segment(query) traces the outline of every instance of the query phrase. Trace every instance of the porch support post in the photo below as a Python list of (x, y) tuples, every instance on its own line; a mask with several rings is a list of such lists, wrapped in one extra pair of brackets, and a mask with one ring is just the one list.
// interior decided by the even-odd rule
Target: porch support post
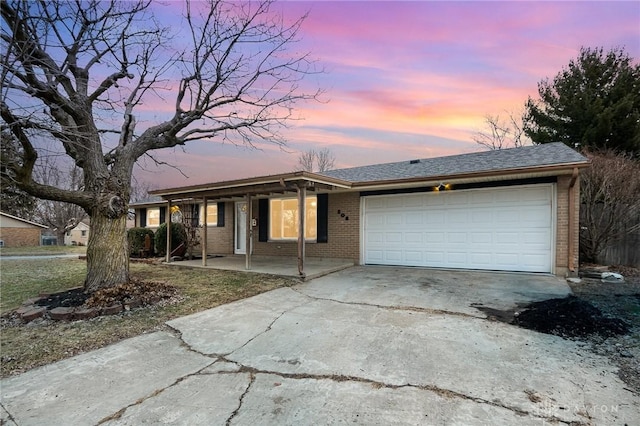
[(252, 199), (251, 194), (248, 193), (246, 196), (246, 204), (247, 208), (246, 215), (246, 230), (245, 253), (246, 269), (249, 270), (251, 269), (251, 262), (252, 240)]
[(202, 236), (202, 245), (201, 243), (202, 251), (202, 265), (206, 267), (207, 265), (207, 238), (208, 234), (207, 211), (207, 200), (206, 195), (203, 199), (203, 228), (201, 238)]
[(169, 263), (171, 262), (171, 200), (167, 200), (167, 210), (165, 214), (166, 230), (167, 235), (166, 240), (166, 262)]
[(298, 215), (299, 213), (298, 222), (299, 225), (298, 230), (298, 271), (299, 275), (303, 280), (306, 276), (304, 271), (305, 251), (305, 237), (304, 232), (305, 228), (306, 204), (306, 187), (302, 185), (297, 186), (298, 200)]

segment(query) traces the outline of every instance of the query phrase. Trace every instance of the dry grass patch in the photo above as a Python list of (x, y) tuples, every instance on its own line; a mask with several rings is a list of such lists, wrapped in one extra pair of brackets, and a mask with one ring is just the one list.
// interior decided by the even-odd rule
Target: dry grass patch
[[(166, 283), (178, 288), (179, 297), (176, 303), (164, 306), (160, 305), (131, 310), (117, 315), (94, 318), (90, 320), (70, 322), (57, 322), (46, 320), (39, 320), (26, 324), (17, 324), (4, 317), (0, 324), (1, 364), (0, 373), (2, 377), (20, 373), (32, 368), (54, 362), (80, 353), (99, 348), (126, 338), (161, 329), (168, 320), (248, 297), (277, 288), (297, 284), (296, 280), (267, 275), (206, 269), (188, 269), (158, 265), (131, 263), (133, 279)], [(63, 290), (81, 285), (83, 278), (85, 262), (77, 260), (50, 259), (11, 264), (7, 261), (2, 263), (2, 311), (15, 308), (28, 298), (37, 296), (41, 292), (50, 292)], [(11, 302), (5, 303), (5, 293), (12, 295)], [(10, 281), (5, 281), (5, 271), (14, 278)], [(45, 277), (42, 271), (49, 271)]]

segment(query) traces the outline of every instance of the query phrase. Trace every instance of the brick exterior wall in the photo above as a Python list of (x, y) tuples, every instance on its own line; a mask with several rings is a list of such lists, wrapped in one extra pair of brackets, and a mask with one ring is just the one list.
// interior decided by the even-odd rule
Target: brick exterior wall
[(569, 242), (569, 187), (572, 176), (558, 176), (558, 180), (556, 189), (557, 193), (556, 239), (556, 247), (555, 274), (559, 276), (567, 276), (570, 272), (568, 268), (569, 260), (569, 246), (573, 245), (573, 263), (576, 269), (578, 265), (579, 243), (579, 207), (580, 193), (579, 189), (580, 185), (579, 179), (576, 181), (574, 191), (573, 232), (573, 240)]
[[(307, 242), (306, 247), (306, 255), (312, 257), (324, 257), (352, 259), (357, 265), (360, 261), (360, 195), (356, 192), (347, 192), (343, 193), (328, 193), (328, 243)], [(556, 188), (556, 224), (555, 275), (564, 276), (569, 274), (568, 266), (569, 244), (573, 245), (574, 266), (578, 268), (579, 221), (579, 180), (575, 183), (574, 198), (574, 234), (573, 241), (569, 242), (569, 187), (571, 176), (559, 176)], [(208, 254), (234, 254), (235, 202), (225, 202), (225, 227), (208, 227)], [(258, 255), (276, 255), (297, 257), (297, 241), (280, 241), (258, 242), (258, 226), (253, 231), (253, 254)], [(259, 217), (258, 201), (254, 199), (252, 208), (255, 220)], [(345, 214), (344, 219), (337, 211)]]
[(41, 242), (41, 228), (18, 228), (2, 227), (0, 230), (0, 239), (4, 241), (4, 247), (25, 247), (40, 246)]
[[(305, 243), (306, 256), (314, 257), (337, 258), (350, 259), (359, 264), (360, 197), (358, 193), (328, 193), (328, 243)], [(297, 257), (297, 241), (289, 241), (257, 242), (257, 229), (254, 229), (254, 255), (277, 255)], [(258, 205), (257, 200), (253, 205), (253, 217), (258, 218)], [(336, 212), (339, 210), (345, 214), (344, 218)]]
[[(235, 219), (234, 215), (235, 211), (235, 202), (225, 202), (225, 216), (224, 227), (209, 226), (207, 230), (207, 254), (224, 254), (226, 255), (234, 253), (234, 233)], [(201, 228), (201, 239), (203, 230)]]

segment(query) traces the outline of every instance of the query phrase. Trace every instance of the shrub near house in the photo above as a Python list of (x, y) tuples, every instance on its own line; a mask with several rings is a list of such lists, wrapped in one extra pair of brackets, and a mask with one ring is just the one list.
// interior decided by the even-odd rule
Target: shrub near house
[[(154, 233), (151, 229), (138, 227), (136, 228), (132, 228), (127, 231), (127, 235), (130, 257), (142, 257), (154, 255)], [(147, 251), (147, 244), (150, 246)]]

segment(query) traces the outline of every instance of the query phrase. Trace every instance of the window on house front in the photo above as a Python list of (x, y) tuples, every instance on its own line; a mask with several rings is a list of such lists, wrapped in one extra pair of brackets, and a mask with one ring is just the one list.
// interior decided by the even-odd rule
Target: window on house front
[[(280, 198), (270, 200), (269, 211), (270, 216), (269, 224), (270, 231), (269, 235), (271, 240), (293, 240), (298, 238), (298, 202), (297, 198)], [(305, 222), (304, 237), (308, 240), (316, 240), (317, 236), (317, 199), (314, 195), (313, 197), (307, 197), (305, 201)]]
[(148, 208), (147, 211), (146, 225), (149, 227), (159, 227), (160, 225), (160, 209), (158, 208)]
[[(207, 213), (206, 211), (207, 219), (207, 226), (217, 226), (218, 220), (218, 208), (217, 203), (207, 203)], [(200, 225), (204, 225), (204, 219), (203, 208), (201, 205), (200, 210)]]
[(81, 230), (81, 235), (82, 237), (86, 237), (87, 235), (87, 231), (85, 230)]

